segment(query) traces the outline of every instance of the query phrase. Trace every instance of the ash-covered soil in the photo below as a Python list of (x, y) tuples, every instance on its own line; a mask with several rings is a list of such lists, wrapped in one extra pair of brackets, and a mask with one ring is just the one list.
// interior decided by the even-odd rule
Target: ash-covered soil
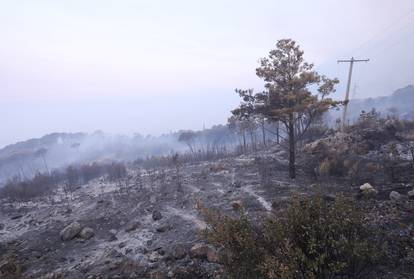
[[(110, 182), (103, 177), (77, 188), (71, 195), (59, 189), (49, 198), (28, 203), (10, 203), (2, 200), (0, 207), (0, 253), (3, 269), (22, 268), (20, 278), (196, 278), (220, 278), (221, 268), (213, 252), (195, 248), (204, 245), (200, 232), (206, 225), (197, 208), (197, 204), (220, 209), (228, 214), (235, 214), (235, 204), (241, 204), (253, 219), (281, 210), (291, 194), (308, 195), (317, 187), (302, 173), (296, 181), (288, 179), (285, 156), (279, 148), (273, 150), (208, 162), (180, 165), (178, 170), (175, 166), (142, 170), (131, 167), (128, 171), (128, 183)], [(385, 201), (367, 201), (367, 214), (371, 214), (370, 209), (378, 208), (372, 218), (379, 218), (383, 225), (396, 233), (405, 234), (409, 237), (414, 237), (413, 223), (414, 209), (412, 200), (389, 201), (386, 197)], [(347, 184), (319, 185), (328, 199), (333, 193), (343, 191), (352, 196), (358, 192)], [(94, 233), (86, 235), (74, 228), (74, 233), (64, 240), (62, 230), (78, 221), (81, 230), (90, 227)], [(403, 195), (410, 189), (410, 185), (400, 186)], [(385, 189), (378, 196), (387, 197), (390, 189)]]

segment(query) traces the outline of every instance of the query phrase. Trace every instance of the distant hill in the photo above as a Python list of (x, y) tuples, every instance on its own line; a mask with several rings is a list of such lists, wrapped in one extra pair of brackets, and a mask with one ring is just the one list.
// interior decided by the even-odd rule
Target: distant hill
[(81, 133), (54, 133), (35, 139), (31, 139), (13, 144), (0, 149), (0, 185), (10, 178), (17, 175), (24, 178), (28, 178), (32, 176), (37, 172), (43, 172), (50, 171), (54, 169), (64, 167), (70, 164), (83, 163), (99, 161), (131, 161), (141, 157), (165, 154), (174, 149), (184, 148), (177, 140), (178, 135), (174, 134), (170, 134), (157, 137), (153, 137), (149, 136), (145, 137), (138, 135), (131, 137), (109, 135), (99, 131), (91, 134)]
[[(357, 119), (362, 111), (368, 111), (374, 108), (378, 111), (383, 115), (394, 115), (400, 118), (405, 119), (414, 119), (414, 85), (409, 85), (405, 87), (397, 90), (389, 96), (378, 97), (374, 98), (360, 99), (356, 99), (350, 100), (348, 108), (348, 121), (352, 123)], [(338, 118), (342, 117), (342, 111), (332, 111), (329, 115), (329, 122), (332, 124)]]

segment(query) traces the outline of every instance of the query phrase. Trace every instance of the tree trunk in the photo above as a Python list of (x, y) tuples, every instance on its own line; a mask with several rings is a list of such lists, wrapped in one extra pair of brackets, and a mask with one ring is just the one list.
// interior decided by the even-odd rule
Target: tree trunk
[(277, 121), (276, 125), (276, 129), (277, 143), (278, 145), (280, 142), (280, 141), (279, 137), (280, 139), (279, 134), (279, 121)]
[(266, 146), (266, 135), (265, 133), (264, 120), (261, 124), (262, 129), (262, 133), (263, 145)]
[(288, 129), (289, 137), (289, 175), (291, 179), (294, 179), (296, 177), (295, 160), (295, 132), (293, 120), (292, 119), (289, 123)]
[(254, 150), (255, 152), (256, 148), (256, 142), (254, 138), (253, 130), (250, 130), (250, 138), (252, 150)]
[(243, 138), (243, 147), (245, 153), (246, 151), (246, 138), (244, 130), (242, 134)]

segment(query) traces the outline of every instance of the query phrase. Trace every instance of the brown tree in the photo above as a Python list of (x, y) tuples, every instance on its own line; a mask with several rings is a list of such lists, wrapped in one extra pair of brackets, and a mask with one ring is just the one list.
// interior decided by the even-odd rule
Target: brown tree
[[(338, 105), (340, 103), (326, 97), (331, 93), (335, 91), (334, 87), (339, 81), (336, 79), (330, 79), (315, 72), (313, 64), (306, 63), (303, 56), (304, 53), (296, 43), (296, 42), (290, 39), (285, 39), (277, 41), (276, 49), (270, 51), (268, 56), (260, 60), (260, 66), (256, 70), (256, 74), (265, 81), (265, 90), (254, 95), (255, 102), (254, 109), (249, 111), (252, 113), (263, 115), (270, 121), (278, 121), (283, 124), (286, 130), (287, 138), (289, 145), (289, 177), (296, 178), (295, 157), (296, 142), (297, 143), (315, 119), (330, 108)], [(317, 94), (312, 93), (312, 88), (316, 88)]]

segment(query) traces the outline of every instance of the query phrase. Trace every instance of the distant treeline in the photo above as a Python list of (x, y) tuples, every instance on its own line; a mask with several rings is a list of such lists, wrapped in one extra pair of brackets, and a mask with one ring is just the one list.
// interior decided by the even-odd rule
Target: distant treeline
[(89, 164), (85, 164), (78, 166), (70, 166), (63, 170), (55, 170), (49, 173), (37, 173), (32, 179), (23, 179), (17, 176), (7, 182), (4, 187), (0, 188), (0, 198), (6, 198), (12, 201), (20, 201), (22, 202), (31, 200), (35, 198), (50, 195), (60, 184), (67, 191), (71, 192), (78, 187), (85, 184), (94, 179), (105, 175), (111, 182), (126, 177), (127, 171), (126, 165), (124, 163), (114, 162), (113, 163), (101, 164), (95, 163)]

